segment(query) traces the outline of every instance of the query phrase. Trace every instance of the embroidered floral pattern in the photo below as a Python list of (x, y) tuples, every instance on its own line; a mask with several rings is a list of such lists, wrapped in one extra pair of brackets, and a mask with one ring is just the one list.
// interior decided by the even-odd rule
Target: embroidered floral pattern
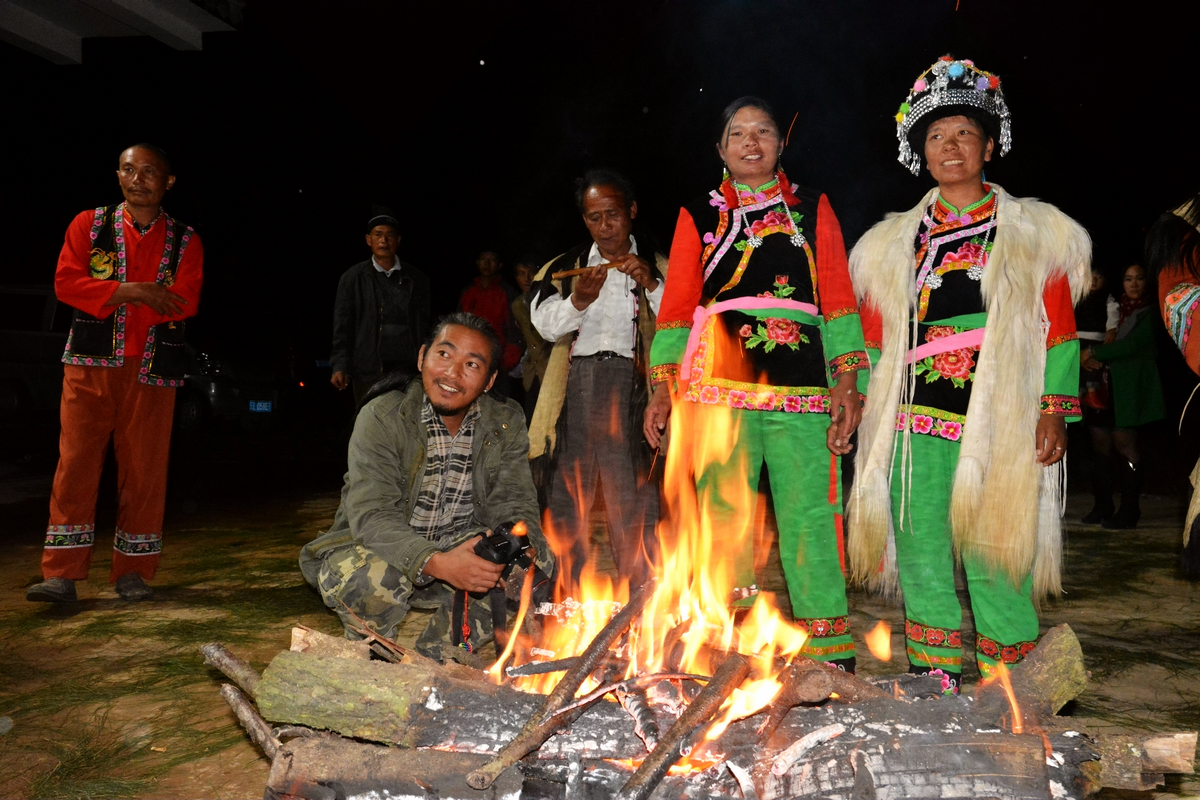
[(767, 387), (742, 384), (723, 386), (707, 383), (701, 387), (694, 383), (689, 385), (684, 395), (687, 400), (710, 405), (724, 405), (734, 408), (743, 408), (764, 411), (781, 411), (791, 413), (828, 413), (830, 402), (827, 389), (816, 387)]
[[(62, 363), (75, 365), (113, 367), (123, 366), (126, 316), (126, 307), (123, 303), (115, 311), (113, 357), (95, 357), (84, 355), (78, 355), (73, 352), (73, 324), (62, 359)], [(123, 229), (122, 224), (124, 203), (115, 209), (113, 221), (117, 251), (115, 261), (116, 280), (123, 283), (126, 275)], [(91, 241), (95, 242), (99, 237), (105, 219), (105, 207), (97, 207), (89, 235)]]
[(658, 322), (656, 324), (656, 330), (682, 329), (690, 329), (693, 325), (693, 320), (672, 320), (674, 321)]
[(909, 641), (928, 645), (936, 647), (961, 648), (962, 644), (960, 631), (951, 629), (944, 629), (925, 625), (906, 619), (905, 626), (906, 637)]
[(1070, 333), (1061, 335), (1048, 340), (1047, 343), (1047, 350), (1048, 350), (1058, 345), (1068, 342), (1078, 340), (1078, 336), (1076, 332), (1072, 332)]
[[(968, 380), (972, 380), (974, 376), (972, 370), (975, 365), (974, 354), (979, 351), (978, 345), (964, 348), (946, 351), (924, 358), (915, 365), (916, 375), (924, 375), (927, 384), (939, 379), (948, 379), (958, 388), (963, 388)], [(965, 332), (968, 328), (945, 326), (932, 326), (926, 331), (925, 338), (926, 343), (953, 335)]]
[(910, 427), (913, 433), (932, 436), (954, 442), (960, 441), (966, 416), (952, 414), (942, 410), (924, 406), (901, 406), (896, 418), (895, 431), (904, 431), (907, 423)]
[[(798, 212), (790, 212), (784, 204), (780, 204), (760, 218), (749, 224), (745, 230), (747, 239), (735, 243), (734, 248), (743, 253), (747, 248), (756, 248), (761, 246), (764, 237), (771, 234), (780, 233), (788, 235), (795, 246), (802, 247), (804, 243), (803, 230), (799, 225), (803, 215)], [(800, 241), (795, 241), (798, 234)]]
[(114, 539), (114, 550), (128, 556), (158, 555), (162, 548), (162, 536), (161, 532), (146, 534), (130, 534), (117, 527)]
[(67, 525), (49, 525), (47, 529), (44, 547), (52, 549), (67, 549), (93, 546), (95, 537), (95, 524), (69, 524)]
[(1081, 406), (1077, 396), (1059, 395), (1043, 395), (1041, 401), (1041, 414), (1054, 415), (1077, 416), (1081, 414)]
[(1200, 285), (1184, 282), (1172, 287), (1163, 302), (1164, 319), (1169, 333), (1179, 349), (1184, 352), (1189, 340), (1195, 312), (1200, 308)]
[(824, 319), (828, 322), (853, 314), (859, 314), (859, 309), (853, 306), (849, 307), (846, 307), (824, 314)]
[(650, 382), (655, 384), (663, 382), (672, 381), (678, 378), (680, 368), (678, 364), (664, 364), (650, 368)]
[[(184, 378), (163, 378), (150, 375), (149, 368), (154, 355), (155, 343), (155, 327), (150, 327), (140, 367), (139, 382), (168, 387), (183, 386)], [(167, 269), (171, 261), (171, 253), (174, 248), (175, 227), (173, 218), (168, 217), (165, 235), (165, 244), (156, 279), (156, 283), (168, 285), (165, 281), (170, 278), (172, 284), (174, 276)], [(179, 243), (179, 254), (176, 264), (181, 263), (187, 246), (195, 232), (189, 225), (185, 231)], [(124, 261), (124, 255), (122, 250), (122, 264)]]
[(800, 329), (799, 323), (785, 318), (766, 318), (753, 329), (750, 324), (743, 325), (739, 331), (740, 336), (745, 340), (743, 344), (748, 349), (752, 349), (762, 344), (764, 352), (771, 352), (777, 345), (782, 344), (786, 345), (794, 351), (798, 350), (801, 343), (808, 344), (810, 340)]
[(774, 290), (760, 293), (758, 297), (787, 299), (795, 292), (795, 288), (789, 285), (790, 275), (776, 275), (774, 283)]
[(855, 351), (835, 357), (829, 361), (829, 367), (831, 375), (834, 381), (843, 374), (848, 372), (855, 371), (867, 367), (869, 363), (868, 357), (866, 351)]
[(796, 625), (814, 638), (818, 638), (844, 635), (849, 632), (848, 616), (841, 616), (832, 618), (803, 618), (794, 620)]
[(812, 638), (804, 643), (801, 653), (806, 656), (818, 658), (824, 658), (854, 652), (855, 646), (853, 642), (824, 646), (814, 646)]
[[(977, 653), (997, 661), (1001, 661), (1007, 665), (1016, 664), (1023, 660), (1036, 648), (1036, 641), (1019, 642), (1012, 645), (1002, 645), (996, 641), (981, 634), (977, 634)], [(981, 671), (988, 671), (991, 667), (983, 662), (979, 662)]]
[(910, 663), (932, 667), (936, 665), (946, 667), (955, 672), (961, 672), (962, 659), (961, 655), (955, 655), (939, 656), (915, 649), (912, 645), (908, 645), (906, 649)]

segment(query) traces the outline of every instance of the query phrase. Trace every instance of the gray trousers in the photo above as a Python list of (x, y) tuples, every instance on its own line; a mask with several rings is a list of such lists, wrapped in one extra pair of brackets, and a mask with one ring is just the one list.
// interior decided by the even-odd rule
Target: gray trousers
[(632, 427), (629, 417), (635, 366), (632, 359), (619, 357), (603, 358), (583, 356), (571, 363), (564, 410), (567, 426), (564, 441), (560, 443), (556, 469), (548, 499), (548, 509), (556, 535), (571, 541), (570, 566), (572, 577), (576, 583), (589, 555), (589, 516), (599, 481), (603, 491), (608, 535), (619, 576), (638, 586), (650, 577), (650, 565), (658, 563), (659, 549), (655, 528), (659, 512), (658, 486), (638, 473), (633, 455), (635, 447), (646, 447), (640, 427)]

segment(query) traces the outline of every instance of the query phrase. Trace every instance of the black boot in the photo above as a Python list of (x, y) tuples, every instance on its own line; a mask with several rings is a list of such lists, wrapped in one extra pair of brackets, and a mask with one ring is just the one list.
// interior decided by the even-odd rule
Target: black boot
[(1090, 461), (1090, 481), (1095, 500), (1093, 509), (1081, 521), (1086, 524), (1101, 524), (1111, 519), (1114, 513), (1112, 472), (1107, 457), (1094, 453)]
[(1134, 529), (1140, 517), (1140, 497), (1143, 486), (1143, 475), (1139, 466), (1126, 462), (1122, 469), (1121, 484), (1121, 502), (1120, 509), (1112, 518), (1101, 523), (1105, 529)]

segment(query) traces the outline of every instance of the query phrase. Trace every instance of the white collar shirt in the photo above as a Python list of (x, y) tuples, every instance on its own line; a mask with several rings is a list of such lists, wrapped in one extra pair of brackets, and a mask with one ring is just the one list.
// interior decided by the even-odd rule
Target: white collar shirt
[(380, 265), (378, 261), (372, 255), (371, 262), (376, 271), (386, 276), (391, 274), (393, 270), (399, 271), (400, 267), (400, 260), (397, 256), (393, 256), (394, 260), (392, 266), (386, 269)]
[[(542, 337), (552, 342), (577, 330), (578, 335), (571, 353), (576, 357), (590, 355), (602, 352), (613, 352), (625, 357), (633, 357), (636, 338), (636, 319), (638, 311), (637, 283), (629, 276), (615, 269), (610, 269), (597, 299), (582, 311), (577, 310), (569, 297), (564, 299), (558, 293), (546, 298), (531, 309), (531, 320)], [(666, 283), (660, 279), (655, 290), (646, 294), (652, 311), (657, 314)], [(599, 252), (598, 245), (593, 243), (588, 255), (586, 266), (594, 266), (607, 261)], [(630, 253), (638, 254), (636, 241), (632, 235)]]

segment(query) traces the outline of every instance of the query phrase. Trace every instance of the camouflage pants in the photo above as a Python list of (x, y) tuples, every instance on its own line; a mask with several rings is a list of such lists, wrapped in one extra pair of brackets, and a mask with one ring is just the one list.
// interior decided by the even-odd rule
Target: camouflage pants
[[(351, 629), (365, 624), (381, 636), (395, 640), (399, 626), (410, 607), (435, 610), (433, 616), (416, 643), (417, 650), (430, 657), (443, 661), (455, 654), (442, 651), (454, 648), (451, 636), (452, 613), (455, 590), (444, 582), (436, 581), (425, 587), (414, 587), (407, 576), (365, 547), (356, 544), (326, 553), (318, 578), (318, 588), (327, 606), (337, 613), (344, 624), (346, 639), (359, 639), (363, 637)], [(470, 595), (467, 607), (467, 630), (462, 637), (467, 652), (476, 653), (494, 639), (491, 607), (485, 595)]]

